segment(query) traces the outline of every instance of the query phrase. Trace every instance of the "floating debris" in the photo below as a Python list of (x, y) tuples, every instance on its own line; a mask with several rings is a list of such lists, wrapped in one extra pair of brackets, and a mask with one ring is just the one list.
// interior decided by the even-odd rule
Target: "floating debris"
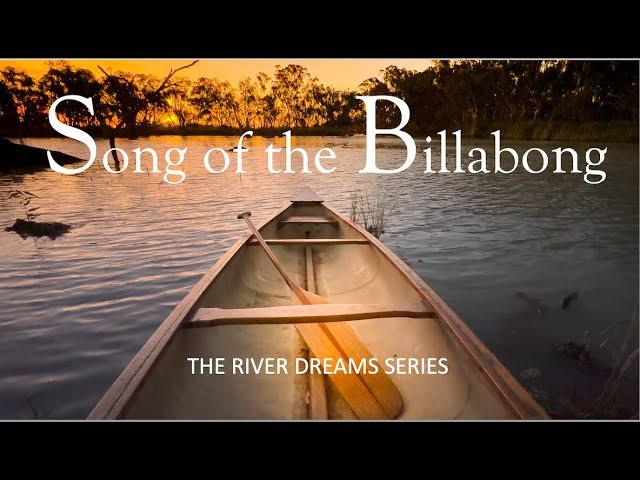
[(530, 368), (520, 372), (520, 376), (523, 381), (529, 381), (534, 380), (540, 377), (541, 376), (541, 372), (536, 368)]
[(529, 296), (523, 292), (519, 291), (514, 295), (518, 298), (526, 302), (529, 308), (534, 311), (539, 315), (537, 316), (543, 316), (546, 307), (537, 299)]
[(71, 230), (71, 226), (60, 222), (39, 222), (21, 219), (16, 219), (15, 223), (11, 226), (5, 228), (5, 231), (14, 231), (24, 239), (31, 237), (35, 237), (37, 238), (46, 236), (53, 240)]
[(572, 292), (562, 300), (562, 308), (563, 310), (568, 308), (572, 302), (576, 301), (578, 298), (578, 292)]
[(558, 345), (556, 349), (557, 351), (566, 355), (570, 358), (577, 361), (581, 366), (591, 361), (591, 356), (589, 351), (586, 345), (581, 345), (571, 341)]

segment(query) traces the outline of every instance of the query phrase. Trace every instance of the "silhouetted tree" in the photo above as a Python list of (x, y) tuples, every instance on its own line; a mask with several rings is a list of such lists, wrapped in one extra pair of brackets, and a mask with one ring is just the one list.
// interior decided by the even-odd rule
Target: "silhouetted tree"
[(272, 90), (276, 100), (277, 108), (283, 112), (285, 120), (284, 125), (289, 128), (303, 125), (305, 107), (304, 102), (306, 99), (308, 83), (310, 79), (310, 75), (305, 67), (299, 65), (291, 64), (284, 67), (277, 65), (272, 85)]
[[(417, 133), (432, 132), (442, 129), (465, 128), (465, 134), (478, 135), (489, 126), (513, 122), (573, 121), (578, 122), (622, 120), (638, 122), (638, 72), (636, 63), (629, 61), (437, 61), (421, 72), (390, 65), (377, 76), (364, 80), (356, 91), (340, 90), (324, 85), (301, 65), (276, 65), (273, 77), (263, 72), (242, 80), (235, 87), (226, 81), (202, 77), (190, 82), (175, 75), (196, 62), (171, 70), (164, 79), (142, 74), (126, 72), (110, 73), (98, 66), (104, 77), (96, 78), (90, 70), (76, 68), (66, 62), (51, 62), (48, 70), (39, 81), (10, 67), (0, 71), (0, 129), (4, 135), (21, 135), (23, 131), (47, 131), (46, 115), (50, 104), (58, 97), (69, 93), (93, 98), (96, 116), (92, 118), (81, 105), (71, 102), (60, 104), (59, 113), (69, 124), (97, 128), (115, 144), (115, 135), (124, 129), (130, 137), (135, 137), (138, 127), (154, 127), (170, 119), (173, 126), (183, 127), (194, 124), (241, 129), (270, 128), (338, 127), (345, 131), (363, 128), (363, 105), (356, 95), (392, 95), (403, 99), (411, 110), (411, 119), (407, 129)], [(377, 112), (376, 124), (382, 128), (397, 125), (400, 112), (391, 102), (379, 102)]]
[(42, 128), (46, 120), (47, 97), (35, 80), (26, 73), (17, 71), (10, 66), (0, 71), (0, 124), (5, 135), (21, 136), (24, 130)]
[(216, 126), (232, 126), (229, 115), (233, 108), (234, 101), (232, 88), (228, 82), (221, 82), (216, 79), (200, 77), (193, 85), (188, 99), (193, 108), (195, 109), (197, 118), (205, 121), (205, 124)]
[(98, 67), (105, 76), (104, 85), (105, 99), (104, 103), (109, 111), (106, 120), (115, 123), (115, 129), (124, 128), (128, 130), (130, 138), (135, 138), (139, 115), (146, 110), (167, 110), (168, 106), (166, 102), (167, 97), (178, 92), (182, 84), (182, 80), (172, 81), (176, 73), (194, 65), (197, 61), (175, 69), (171, 69), (165, 78), (161, 81), (149, 75), (135, 74), (120, 72), (114, 74), (106, 72), (102, 67)]
[[(49, 105), (59, 98), (66, 95), (78, 95), (92, 99), (95, 112), (101, 112), (101, 97), (102, 85), (89, 69), (78, 69), (65, 62), (50, 62), (49, 69), (39, 81), (39, 89), (46, 98)], [(58, 116), (63, 118), (67, 124), (75, 127), (91, 125), (98, 125), (99, 121), (88, 113), (86, 107), (77, 102), (67, 101), (60, 104), (57, 109)]]

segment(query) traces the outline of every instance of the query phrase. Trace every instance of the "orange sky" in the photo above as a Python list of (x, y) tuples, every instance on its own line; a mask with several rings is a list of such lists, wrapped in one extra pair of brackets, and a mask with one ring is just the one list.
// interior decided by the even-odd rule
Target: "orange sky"
[[(213, 77), (234, 83), (248, 76), (252, 76), (261, 71), (272, 75), (275, 65), (285, 65), (289, 63), (296, 63), (306, 66), (312, 75), (318, 77), (321, 83), (339, 88), (356, 88), (360, 82), (370, 77), (378, 75), (380, 70), (390, 65), (423, 71), (431, 62), (430, 60), (414, 59), (295, 59), (247, 59), (225, 60), (203, 60), (183, 72), (188, 78)], [(81, 60), (69, 60), (73, 65), (84, 68), (88, 68), (100, 75), (96, 65), (109, 69), (153, 74), (159, 76), (166, 75), (170, 68), (189, 63), (192, 59), (156, 60), (124, 60), (85, 59)], [(33, 76), (38, 77), (48, 69), (47, 60), (0, 60), (0, 69), (9, 66), (25, 71)]]

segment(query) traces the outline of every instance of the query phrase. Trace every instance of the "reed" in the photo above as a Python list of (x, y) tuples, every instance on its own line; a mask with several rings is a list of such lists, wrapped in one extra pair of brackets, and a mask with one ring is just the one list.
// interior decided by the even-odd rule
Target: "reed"
[[(618, 348), (613, 349), (613, 362), (610, 374), (601, 393), (595, 400), (584, 416), (588, 418), (608, 418), (615, 417), (616, 398), (624, 382), (625, 375), (632, 366), (637, 363), (639, 351), (638, 346), (629, 353), (629, 345), (633, 336), (633, 326), (637, 324), (637, 310), (630, 319), (625, 322), (625, 329), (621, 344)], [(635, 415), (637, 417), (637, 411)]]
[[(624, 329), (621, 341), (611, 348), (613, 355), (611, 367), (606, 369), (608, 373), (602, 389), (590, 400), (582, 399), (574, 395), (566, 397), (554, 397), (543, 393), (536, 398), (543, 403), (551, 415), (556, 418), (583, 419), (603, 419), (638, 418), (638, 411), (631, 411), (624, 407), (620, 399), (625, 385), (625, 380), (632, 366), (637, 365), (639, 350), (637, 345), (633, 348), (634, 328), (637, 323), (637, 310), (631, 317), (624, 321), (616, 321), (603, 330), (599, 335), (607, 334), (605, 340), (601, 342), (597, 349), (600, 350), (614, 338), (620, 326), (623, 325)], [(525, 384), (532, 394), (540, 393), (535, 387), (535, 385)], [(585, 346), (586, 348), (591, 342), (590, 338)]]
[(355, 222), (363, 226), (369, 233), (379, 239), (385, 231), (387, 217), (391, 209), (391, 205), (385, 194), (370, 195), (359, 192), (355, 192), (350, 195), (351, 204), (350, 209), (350, 219)]
[(24, 209), (27, 222), (28, 221), (33, 221), (38, 214), (34, 213), (41, 207), (32, 207), (28, 208), (31, 202), (34, 198), (41, 198), (35, 194), (25, 190), (12, 189), (9, 193), (8, 199), (17, 198), (21, 204)]

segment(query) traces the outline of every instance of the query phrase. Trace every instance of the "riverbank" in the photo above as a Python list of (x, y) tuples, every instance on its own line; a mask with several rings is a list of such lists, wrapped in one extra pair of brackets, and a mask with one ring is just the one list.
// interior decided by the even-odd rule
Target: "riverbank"
[[(624, 143), (638, 143), (638, 122), (616, 120), (605, 122), (544, 121), (522, 120), (522, 121), (481, 123), (477, 129), (476, 138), (489, 138), (492, 131), (501, 130), (502, 138), (522, 140), (593, 141)], [(293, 136), (350, 136), (364, 133), (364, 125), (327, 125), (308, 127), (249, 128), (219, 127), (193, 125), (182, 127), (138, 127), (135, 134), (139, 137), (168, 135), (189, 136), (238, 136), (248, 130), (252, 130), (255, 136), (270, 138), (282, 135), (284, 131), (291, 130)], [(464, 138), (471, 130), (471, 126), (449, 126), (443, 125), (427, 129), (410, 124), (405, 130), (415, 137), (421, 137), (434, 134), (441, 130), (454, 131), (461, 128)], [(58, 137), (52, 130), (22, 132), (24, 137)], [(86, 131), (95, 138), (103, 138), (102, 132), (98, 129), (87, 128)], [(128, 132), (119, 132), (117, 137), (128, 137)], [(16, 134), (3, 136), (14, 138)]]
[[(0, 138), (0, 172), (14, 170), (36, 170), (50, 167), (47, 155), (48, 150), (31, 146), (16, 143), (4, 138)], [(81, 159), (58, 151), (50, 151), (61, 165), (83, 161)]]
[(603, 141), (621, 143), (638, 143), (639, 134), (637, 122), (625, 121), (597, 122), (575, 122), (563, 120), (564, 121), (526, 121), (506, 122), (484, 125), (478, 129), (478, 136), (487, 139), (492, 131), (501, 130), (502, 138), (508, 139), (529, 140), (586, 141)]

